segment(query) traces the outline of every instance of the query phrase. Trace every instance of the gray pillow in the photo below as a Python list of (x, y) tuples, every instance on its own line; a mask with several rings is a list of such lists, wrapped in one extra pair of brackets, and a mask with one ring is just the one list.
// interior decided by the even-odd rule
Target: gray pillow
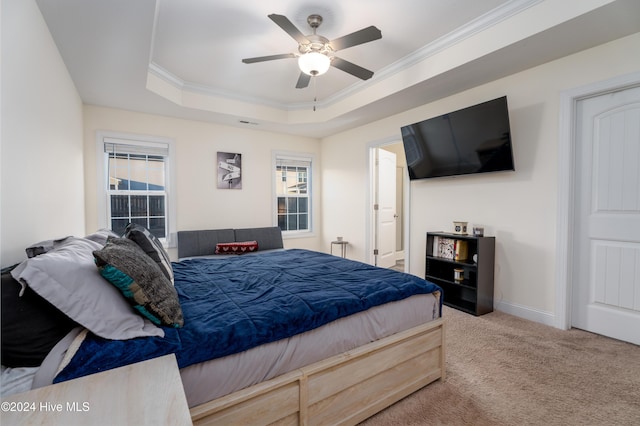
[(104, 248), (94, 251), (97, 266), (102, 276), (120, 290), (138, 312), (142, 315), (158, 325), (165, 325), (178, 328), (184, 325), (183, 316), (177, 293), (173, 285), (165, 275), (158, 264), (144, 252), (142, 248), (127, 238), (109, 238)]
[(120, 237), (116, 233), (109, 229), (103, 228), (95, 232), (84, 237), (85, 238), (98, 243), (102, 246), (106, 245), (108, 237)]
[(138, 315), (117, 290), (99, 275), (92, 252), (101, 248), (102, 244), (83, 238), (71, 237), (58, 244), (53, 249), (23, 262), (11, 272), (12, 276), (22, 284), (29, 287), (69, 317), (98, 336), (109, 339), (120, 340), (146, 336), (157, 336), (164, 337), (164, 331)]
[(28, 258), (36, 257), (37, 256), (49, 252), (57, 246), (65, 242), (70, 236), (65, 237), (53, 240), (47, 240), (36, 243), (26, 248), (25, 251)]
[[(28, 259), (50, 251), (72, 236), (68, 236), (58, 239), (41, 241), (30, 246), (25, 249)], [(119, 236), (109, 229), (101, 229), (93, 233), (86, 236), (84, 238), (97, 242), (104, 246), (109, 236), (117, 237)]]
[(134, 223), (130, 223), (126, 226), (124, 237), (129, 239), (136, 243), (153, 261), (157, 263), (163, 273), (170, 281), (173, 285), (174, 279), (173, 272), (170, 259), (168, 254), (164, 249), (161, 242), (148, 230), (143, 226)]

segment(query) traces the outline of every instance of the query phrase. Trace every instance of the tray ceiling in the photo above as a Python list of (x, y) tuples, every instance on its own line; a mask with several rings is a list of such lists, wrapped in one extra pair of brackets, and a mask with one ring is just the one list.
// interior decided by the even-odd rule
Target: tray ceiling
[[(312, 1), (284, 0), (275, 2), (224, 0), (36, 0), (84, 103), (235, 125), (249, 125), (268, 130), (321, 137), (391, 115), (473, 86), (638, 31), (640, 25), (627, 15), (640, 11), (639, 2), (619, 0), (581, 14), (571, 11), (558, 11), (558, 20), (524, 35), (514, 31), (512, 41), (504, 34), (487, 44), (487, 52), (457, 53), (458, 62), (444, 65), (435, 58), (464, 42), (548, 3), (562, 3), (551, 0), (424, 0)], [(306, 89), (295, 89), (299, 71), (295, 58), (250, 64), (241, 63), (242, 58), (296, 52), (298, 43), (266, 16), (272, 13), (285, 15), (305, 34), (312, 34), (306, 20), (311, 13), (324, 17), (318, 33), (331, 40), (374, 24), (382, 31), (382, 39), (339, 51), (339, 56), (373, 71), (375, 77), (364, 81), (333, 67), (324, 75), (314, 78)], [(618, 25), (598, 26), (585, 31), (584, 25), (615, 18)]]

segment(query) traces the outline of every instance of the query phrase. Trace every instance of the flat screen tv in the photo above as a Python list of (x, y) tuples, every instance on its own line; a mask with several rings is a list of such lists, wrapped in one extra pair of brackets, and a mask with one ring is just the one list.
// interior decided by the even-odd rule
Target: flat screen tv
[(506, 96), (402, 127), (402, 137), (410, 180), (479, 173), (515, 170), (514, 166), (507, 100)]

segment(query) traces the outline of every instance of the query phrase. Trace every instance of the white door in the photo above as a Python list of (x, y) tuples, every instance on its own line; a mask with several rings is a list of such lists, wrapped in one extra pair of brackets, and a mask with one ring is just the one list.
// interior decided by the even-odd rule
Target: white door
[(395, 256), (396, 234), (396, 154), (382, 149), (377, 149), (378, 160), (377, 163), (377, 202), (378, 208), (376, 218), (377, 218), (376, 227), (378, 256), (377, 257), (377, 266), (388, 268), (394, 266), (396, 262)]
[(581, 100), (577, 102), (575, 191), (574, 228), (574, 253), (571, 326), (640, 345), (640, 86), (629, 89), (605, 94)]

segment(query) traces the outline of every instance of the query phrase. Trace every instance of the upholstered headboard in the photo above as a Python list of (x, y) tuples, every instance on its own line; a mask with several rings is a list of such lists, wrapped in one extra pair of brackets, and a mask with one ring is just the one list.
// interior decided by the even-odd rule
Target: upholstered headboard
[(282, 233), (280, 227), (266, 227), (262, 228), (255, 228), (235, 229), (235, 242), (248, 241), (257, 241), (259, 251), (266, 250), (281, 249), (283, 246)]
[(217, 243), (241, 242), (246, 241), (258, 241), (258, 251), (277, 249), (283, 248), (282, 234), (279, 227), (263, 227), (259, 228), (228, 229), (206, 230), (178, 231), (178, 258), (183, 258), (197, 256), (204, 256), (214, 254)]

